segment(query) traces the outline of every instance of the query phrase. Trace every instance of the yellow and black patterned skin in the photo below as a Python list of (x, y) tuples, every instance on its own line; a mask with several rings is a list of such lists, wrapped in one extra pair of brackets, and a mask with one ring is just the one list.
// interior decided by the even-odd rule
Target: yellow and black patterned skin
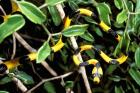
[(82, 66), (93, 65), (94, 67), (92, 71), (93, 82), (97, 84), (101, 83), (100, 82), (100, 80), (103, 74), (103, 71), (98, 60), (94, 59), (90, 59), (84, 62), (81, 62), (78, 58), (78, 54), (86, 50), (88, 50), (92, 49), (93, 46), (91, 45), (84, 45), (86, 46), (82, 46), (78, 49), (76, 51), (72, 58), (73, 58), (74, 63), (78, 66)]

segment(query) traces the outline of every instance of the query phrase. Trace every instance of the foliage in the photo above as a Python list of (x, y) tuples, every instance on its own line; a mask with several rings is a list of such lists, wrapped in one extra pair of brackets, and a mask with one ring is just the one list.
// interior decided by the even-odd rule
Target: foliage
[[(88, 59), (93, 58), (97, 59), (101, 64), (104, 74), (99, 85), (93, 83), (92, 79), (90, 79), (93, 66), (87, 66), (86, 70), (91, 89), (93, 93), (100, 93), (98, 92), (107, 93), (126, 93), (130, 92), (135, 93), (139, 93), (140, 91), (139, 87), (140, 87), (140, 33), (140, 0), (44, 0), (44, 2), (37, 0), (11, 0), (11, 2), (15, 4), (18, 9), (16, 7), (16, 13), (14, 9), (11, 5), (5, 7), (5, 4), (0, 2), (3, 10), (0, 8), (3, 13), (1, 14), (0, 21), (2, 21), (0, 25), (0, 55), (8, 60), (12, 56), (14, 48), (12, 47), (15, 43), (12, 37), (17, 30), (18, 32), (32, 47), (37, 49), (37, 55), (36, 62), (31, 62), (23, 64), (10, 71), (10, 73), (14, 73), (15, 77), (19, 79), (23, 83), (30, 89), (37, 84), (42, 80), (44, 83), (43, 86), (38, 86), (33, 93), (50, 93), (65, 92), (70, 89), (76, 93), (86, 93), (86, 88), (82, 86), (84, 86), (83, 80), (79, 75), (77, 68), (73, 63), (72, 56), (75, 52), (73, 48), (72, 43), (70, 38), (75, 37), (77, 41), (78, 46), (86, 44), (92, 44), (103, 51), (108, 55), (115, 58), (119, 57), (122, 52), (128, 55), (128, 58), (124, 64), (118, 65), (114, 65), (108, 64), (94, 51), (89, 51), (82, 53), (82, 57), (85, 62)], [(98, 27), (98, 23), (95, 22), (93, 18), (82, 15), (72, 15), (74, 11), (82, 7), (97, 12), (100, 20), (102, 20), (109, 26), (118, 34), (122, 37), (119, 43), (113, 37), (110, 33), (105, 33), (102, 29)], [(18, 93), (17, 87), (12, 87), (12, 76), (8, 75), (6, 76), (0, 76), (0, 93), (14, 93)], [(47, 61), (50, 67), (51, 67), (60, 75), (65, 74), (69, 72), (73, 72), (73, 74), (64, 78), (61, 77), (60, 79), (56, 80), (44, 82), (44, 79), (53, 78), (47, 70), (40, 65), (42, 61)], [(64, 21), (66, 20), (61, 19), (61, 15), (57, 7), (58, 4), (62, 4), (66, 16), (72, 17), (71, 27), (64, 28)], [(27, 55), (29, 52), (21, 46), (20, 42), (16, 42), (16, 53), (15, 58), (20, 56)], [(52, 48), (61, 38), (64, 43), (64, 47), (59, 51), (55, 53)], [(6, 15), (3, 14), (6, 12)], [(0, 1), (4, 2), (3, 0)]]

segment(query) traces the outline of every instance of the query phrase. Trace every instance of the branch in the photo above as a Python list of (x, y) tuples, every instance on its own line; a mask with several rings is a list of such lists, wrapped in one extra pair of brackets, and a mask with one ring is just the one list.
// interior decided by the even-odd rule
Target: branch
[[(80, 67), (79, 71), (82, 75), (85, 85), (87, 92), (88, 93), (92, 93), (88, 79), (86, 74), (85, 67)], [(75, 37), (71, 37), (70, 39), (72, 43), (72, 45), (74, 49), (74, 50), (78, 49), (78, 45), (76, 41)], [(81, 56), (81, 54), (79, 54), (78, 57), (81, 63), (82, 61), (83, 63), (83, 60)]]
[[(85, 85), (87, 92), (88, 93), (92, 93), (88, 79), (86, 74), (85, 67), (80, 67), (79, 71), (82, 75)], [(76, 41), (75, 37), (71, 37), (70, 39), (73, 47), (75, 51), (77, 48), (78, 50), (78, 45)], [(63, 11), (62, 5), (58, 4), (60, 5), (57, 5), (58, 10), (60, 13), (61, 18), (63, 19), (65, 16), (64, 9)], [(79, 53), (78, 57), (81, 62), (83, 62), (81, 55)]]
[(68, 72), (70, 73), (66, 73), (66, 74), (55, 77), (47, 79), (44, 79), (32, 88), (25, 93), (30, 93), (43, 84), (43, 83), (54, 80), (67, 77), (71, 75), (72, 74), (74, 73), (72, 72)]
[(13, 52), (11, 58), (12, 60), (15, 56), (16, 52), (16, 40), (14, 34), (13, 36)]
[[(20, 35), (16, 32), (14, 34), (16, 38), (28, 51), (32, 52), (36, 52), (37, 50), (31, 47)], [(50, 67), (46, 61), (43, 61), (42, 63), (41, 61), (41, 65), (45, 67), (53, 76), (57, 76), (57, 73)]]
[(27, 89), (20, 80), (15, 77), (13, 77), (12, 80), (15, 84), (16, 82), (16, 84), (20, 90), (24, 93), (28, 90)]

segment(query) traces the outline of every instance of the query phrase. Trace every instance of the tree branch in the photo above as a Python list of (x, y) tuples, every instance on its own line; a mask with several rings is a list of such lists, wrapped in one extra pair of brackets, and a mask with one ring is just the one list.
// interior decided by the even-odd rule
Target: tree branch
[[(79, 71), (82, 75), (85, 85), (87, 92), (88, 93), (92, 93), (88, 79), (86, 74), (85, 67), (80, 67)], [(63, 11), (62, 5), (58, 4), (60, 5), (57, 5), (57, 10), (58, 8), (61, 18), (63, 19), (65, 16), (64, 9)], [(73, 47), (75, 51), (77, 48), (78, 50), (78, 45), (76, 41), (75, 37), (71, 37), (70, 39)], [(81, 62), (83, 62), (81, 55), (79, 53), (78, 57)]]
[[(37, 50), (31, 47), (20, 35), (16, 32), (14, 34), (16, 38), (28, 51), (32, 52), (36, 52)], [(50, 67), (46, 61), (42, 62), (41, 61), (41, 65), (47, 69), (53, 76), (57, 76), (57, 73)]]
[(55, 77), (47, 79), (44, 79), (32, 88), (25, 93), (30, 93), (43, 84), (43, 83), (54, 80), (67, 77), (71, 75), (73, 72), (68, 72), (70, 73), (66, 73), (66, 74)]

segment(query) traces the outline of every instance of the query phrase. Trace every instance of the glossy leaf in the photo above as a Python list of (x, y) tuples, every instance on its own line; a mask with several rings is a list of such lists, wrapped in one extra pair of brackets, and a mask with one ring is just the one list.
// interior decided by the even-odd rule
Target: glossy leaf
[(122, 9), (123, 8), (123, 4), (122, 0), (114, 0), (114, 2), (115, 6), (119, 9)]
[(119, 82), (121, 79), (121, 77), (116, 75), (113, 76), (108, 78), (111, 80), (116, 81), (114, 82)]
[[(114, 52), (115, 57), (116, 55), (122, 53), (120, 52), (127, 53), (128, 51), (128, 50), (130, 43), (130, 38), (128, 32), (124, 32), (123, 37), (120, 38), (122, 38), (116, 48)], [(123, 51), (122, 52), (122, 50), (123, 50)]]
[(39, 49), (37, 55), (37, 63), (43, 62), (50, 54), (51, 52), (51, 46), (50, 48), (49, 44), (47, 40)]
[(98, 36), (103, 37), (103, 33), (102, 32), (99, 28), (95, 27), (95, 32)]
[(49, 82), (45, 82), (44, 84), (44, 88), (47, 93), (56, 93), (55, 87), (53, 83)]
[(123, 36), (120, 42), (120, 48), (126, 49), (124, 51), (127, 53), (129, 47), (130, 41), (130, 37), (128, 33), (129, 32), (124, 32)]
[(130, 12), (133, 12), (134, 8), (134, 6), (132, 1), (127, 1), (127, 5)]
[(66, 89), (71, 88), (75, 87), (74, 86), (74, 82), (72, 81), (66, 81), (65, 86)]
[(4, 91), (0, 91), (0, 93), (8, 93), (10, 92)]
[(18, 71), (16, 74), (16, 77), (21, 80), (24, 84), (29, 85), (30, 84), (34, 84), (34, 81), (32, 77), (26, 73), (22, 71)]
[(0, 25), (0, 43), (7, 37), (11, 35), (13, 33), (17, 31), (23, 27), (25, 23), (25, 21), (23, 17), (21, 16), (23, 15), (16, 14), (14, 15), (9, 16), (7, 20)]
[(138, 47), (135, 53), (135, 60), (137, 67), (139, 67), (140, 69), (140, 47)]
[(88, 16), (83, 16), (84, 20), (88, 22), (88, 23), (95, 24), (96, 24), (95, 20)]
[[(138, 15), (135, 15), (135, 23), (134, 27), (135, 25), (134, 30), (137, 35), (140, 35), (140, 30), (139, 32), (140, 28), (140, 14), (136, 14)], [(135, 12), (140, 13), (140, 0), (136, 0), (136, 3)]]
[(34, 23), (38, 24), (42, 24), (46, 19), (46, 17), (43, 13), (38, 7), (31, 3), (24, 1), (19, 1), (18, 4), (19, 7), (21, 12), (31, 21)]
[(125, 93), (122, 88), (121, 86), (115, 86), (115, 93)]
[[(135, 41), (133, 42), (131, 42), (131, 44), (129, 48), (129, 51), (136, 52), (136, 51), (139, 46)], [(136, 61), (135, 60), (135, 62), (136, 62)]]
[(88, 27), (88, 25), (86, 24), (82, 25), (74, 25), (70, 26), (67, 28), (63, 30), (62, 34), (66, 37), (78, 36), (84, 34)]
[(127, 10), (123, 9), (117, 16), (117, 17), (116, 21), (120, 24), (124, 22), (125, 20), (126, 22), (127, 16)]
[(129, 73), (130, 75), (139, 86), (140, 86), (140, 74), (139, 69), (138, 71), (135, 67), (131, 67), (129, 70)]
[(55, 5), (63, 2), (67, 0), (45, 0), (46, 4), (52, 6), (54, 6)]
[(110, 21), (109, 14), (111, 14), (111, 10), (108, 4), (104, 3), (98, 3), (97, 8), (99, 14), (101, 19), (102, 20), (108, 25), (110, 25)]
[(68, 2), (68, 3), (71, 9), (73, 10), (77, 10), (78, 9), (78, 5), (76, 4), (77, 3), (71, 0)]
[(93, 50), (88, 50), (84, 52), (92, 59), (95, 59), (95, 51)]
[(115, 71), (118, 66), (116, 65), (109, 65), (109, 66), (106, 71), (108, 74), (112, 74), (113, 72), (114, 71)]
[(139, 32), (140, 28), (140, 18), (139, 20), (140, 16), (140, 15), (135, 15), (137, 16), (133, 18), (135, 18), (134, 23), (135, 21), (135, 25), (132, 26), (134, 26), (134, 30), (135, 34), (140, 35), (140, 30)]
[(8, 83), (12, 81), (12, 78), (7, 76), (3, 78), (0, 80), (0, 85), (2, 85)]
[(82, 35), (80, 35), (80, 37), (90, 42), (94, 42), (94, 37), (88, 32)]
[(56, 26), (60, 25), (61, 21), (61, 18), (59, 13), (56, 7), (57, 6), (48, 6), (48, 9), (51, 15), (53, 21)]
[(135, 0), (137, 1), (136, 4), (135, 12), (140, 12), (140, 0)]

